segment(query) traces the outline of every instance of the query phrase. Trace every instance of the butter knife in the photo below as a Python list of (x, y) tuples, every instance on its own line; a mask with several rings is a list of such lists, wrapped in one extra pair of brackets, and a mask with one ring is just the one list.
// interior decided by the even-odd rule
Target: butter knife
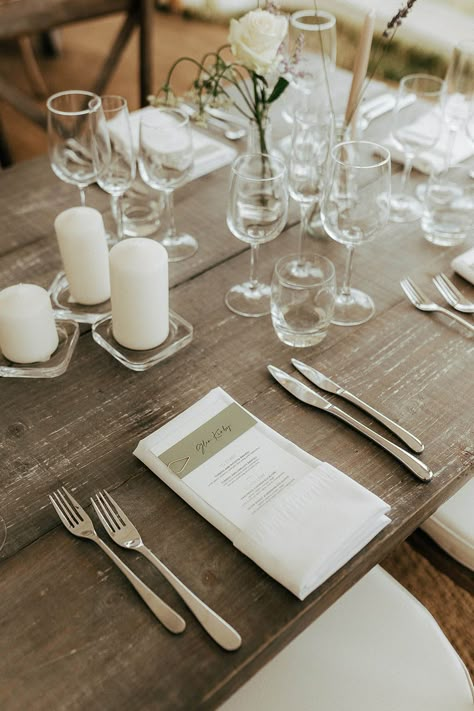
[(300, 372), (314, 384), (325, 391), (338, 395), (360, 408), (379, 421), (391, 431), (409, 447), (414, 451), (418, 453), (422, 453), (424, 449), (424, 445), (420, 440), (398, 424), (344, 388), (337, 384), (319, 371), (292, 357), (291, 361), (295, 368)]
[(397, 445), (391, 442), (350, 415), (337, 407), (289, 374), (272, 365), (267, 365), (268, 369), (272, 376), (289, 392), (301, 401), (332, 414), (365, 435), (391, 454), (418, 478), (424, 482), (428, 482), (432, 479), (433, 473), (421, 460)]

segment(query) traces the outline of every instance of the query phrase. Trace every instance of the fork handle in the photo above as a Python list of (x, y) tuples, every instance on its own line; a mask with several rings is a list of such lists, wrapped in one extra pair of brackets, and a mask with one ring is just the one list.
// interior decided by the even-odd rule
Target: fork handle
[(228, 651), (235, 651), (241, 646), (242, 640), (239, 634), (224, 620), (201, 600), (174, 575), (144, 544), (133, 549), (139, 551), (152, 563), (171, 585), (180, 596), (202, 626), (213, 639), (223, 648)]
[(437, 309), (440, 312), (448, 316), (461, 324), (470, 330), (474, 332), (474, 325), (468, 322), (468, 321), (457, 314), (450, 311), (442, 306), (438, 306)]
[(96, 538), (92, 538), (116, 565), (126, 577), (137, 592), (159, 621), (172, 633), (177, 634), (184, 631), (186, 624), (182, 617), (179, 615), (139, 579), (132, 570), (126, 566), (118, 556), (97, 536)]

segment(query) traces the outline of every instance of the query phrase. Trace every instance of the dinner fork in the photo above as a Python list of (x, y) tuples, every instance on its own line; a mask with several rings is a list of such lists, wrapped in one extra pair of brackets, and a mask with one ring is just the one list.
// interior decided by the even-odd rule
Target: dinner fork
[(474, 313), (474, 303), (467, 300), (462, 293), (443, 272), (433, 278), (434, 285), (449, 304), (458, 311), (465, 313)]
[(76, 536), (88, 539), (98, 544), (101, 549), (106, 553), (122, 572), (156, 617), (168, 630), (176, 634), (183, 632), (186, 626), (185, 620), (170, 607), (140, 580), (101, 539), (97, 534), (90, 518), (85, 511), (64, 486), (50, 494), (49, 498), (61, 521), (69, 532)]
[(180, 596), (197, 619), (212, 638), (221, 646), (228, 651), (234, 651), (240, 647), (242, 641), (240, 635), (224, 620), (211, 609), (180, 581), (143, 543), (140, 533), (109, 493), (105, 490), (96, 494), (95, 498), (91, 498), (92, 504), (105, 529), (114, 542), (125, 548), (136, 550), (146, 557), (162, 574)]
[(405, 294), (409, 300), (417, 309), (428, 312), (437, 311), (446, 315), (458, 322), (470, 330), (474, 332), (474, 325), (470, 323), (461, 317), (438, 304), (430, 301), (421, 289), (415, 285), (412, 280), (408, 278), (405, 278), (401, 280), (400, 284)]

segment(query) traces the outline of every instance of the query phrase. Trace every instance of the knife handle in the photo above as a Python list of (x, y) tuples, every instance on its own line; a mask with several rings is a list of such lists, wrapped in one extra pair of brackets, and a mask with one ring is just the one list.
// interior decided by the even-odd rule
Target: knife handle
[(419, 479), (425, 482), (429, 482), (432, 478), (433, 474), (431, 470), (423, 462), (413, 455), (385, 438), (348, 414), (335, 406), (331, 406), (327, 411), (331, 413), (357, 430), (365, 435), (394, 456), (396, 458)]
[(424, 449), (424, 445), (420, 440), (398, 424), (377, 410), (367, 403), (361, 400), (356, 396), (345, 390), (338, 394), (370, 415), (379, 421), (389, 429), (411, 449), (418, 453), (422, 453)]

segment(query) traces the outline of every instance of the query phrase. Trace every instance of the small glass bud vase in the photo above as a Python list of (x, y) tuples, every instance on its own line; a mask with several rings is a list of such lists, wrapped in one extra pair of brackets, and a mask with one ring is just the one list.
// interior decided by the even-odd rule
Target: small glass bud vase
[(273, 154), (272, 129), (271, 119), (267, 116), (262, 117), (260, 125), (256, 120), (251, 120), (249, 124), (247, 139), (247, 153), (260, 153)]

